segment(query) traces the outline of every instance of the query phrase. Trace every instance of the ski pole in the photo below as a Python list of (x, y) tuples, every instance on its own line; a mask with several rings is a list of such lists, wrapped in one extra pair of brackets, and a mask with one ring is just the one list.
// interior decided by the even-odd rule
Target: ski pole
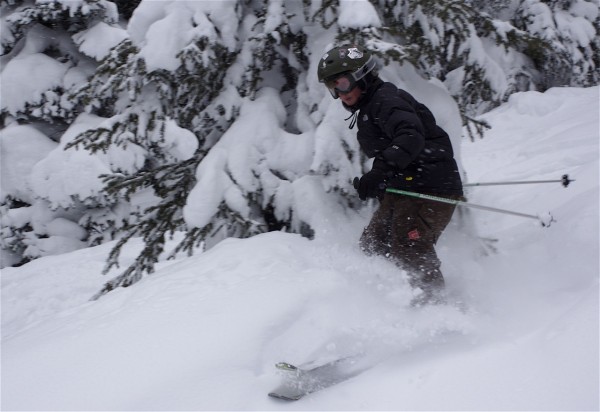
[(424, 199), (466, 207), (475, 208), (488, 211), (507, 214), (527, 218), (538, 220), (543, 227), (549, 227), (551, 223), (555, 221), (549, 212), (546, 216), (539, 216), (490, 207), (466, 202), (458, 200), (435, 196), (407, 191), (392, 188), (388, 188), (384, 191), (391, 193), (404, 195)]
[(463, 187), (478, 186), (504, 185), (530, 184), (547, 183), (562, 183), (563, 187), (568, 187), (569, 183), (570, 183), (576, 180), (569, 179), (567, 174), (564, 174), (560, 180), (550, 180), (528, 181), (518, 181), (496, 182), (491, 182), (469, 183), (463, 184)]

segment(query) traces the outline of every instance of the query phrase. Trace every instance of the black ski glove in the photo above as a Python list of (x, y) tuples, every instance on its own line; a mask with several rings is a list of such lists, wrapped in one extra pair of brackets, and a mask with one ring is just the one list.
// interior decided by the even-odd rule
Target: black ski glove
[(377, 170), (372, 170), (365, 174), (359, 179), (355, 177), (353, 184), (358, 193), (361, 200), (365, 200), (368, 198), (382, 198), (386, 188), (386, 175), (384, 172)]

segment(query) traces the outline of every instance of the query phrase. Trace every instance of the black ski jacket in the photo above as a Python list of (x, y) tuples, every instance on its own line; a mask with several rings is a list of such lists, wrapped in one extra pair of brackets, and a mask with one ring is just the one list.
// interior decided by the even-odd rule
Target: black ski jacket
[(351, 109), (357, 113), (358, 141), (362, 149), (370, 159), (375, 157), (373, 169), (383, 171), (389, 178), (386, 185), (394, 188), (422, 193), (456, 195), (463, 195), (462, 184), (450, 139), (447, 133), (437, 125), (434, 116), (426, 106), (418, 102), (412, 95), (390, 83), (376, 77), (370, 84), (357, 105)]

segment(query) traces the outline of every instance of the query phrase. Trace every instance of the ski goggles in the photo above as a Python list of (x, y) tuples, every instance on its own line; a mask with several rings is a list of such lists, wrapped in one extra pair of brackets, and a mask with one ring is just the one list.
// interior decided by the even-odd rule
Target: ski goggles
[(351, 73), (346, 73), (346, 74), (324, 82), (329, 91), (333, 97), (337, 99), (340, 94), (344, 94), (348, 93), (353, 90), (356, 85), (356, 81)]

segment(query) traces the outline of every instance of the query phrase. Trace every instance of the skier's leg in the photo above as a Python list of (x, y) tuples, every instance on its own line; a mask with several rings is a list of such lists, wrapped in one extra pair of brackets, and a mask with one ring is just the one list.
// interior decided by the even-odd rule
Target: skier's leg
[(421, 301), (416, 303), (434, 302), (440, 299), (444, 286), (444, 279), (440, 268), (441, 264), (434, 247), (441, 234), (449, 222), (456, 206), (422, 199), (404, 198), (395, 205), (393, 219), (392, 246), (392, 253), (401, 264), (409, 273), (411, 286), (421, 289), (423, 293), (419, 296)]
[(378, 208), (373, 215), (368, 225), (364, 230), (361, 236), (359, 243), (362, 250), (368, 255), (374, 255), (389, 256), (390, 248), (390, 229), (392, 213), (392, 203), (393, 197), (390, 195), (385, 195)]

